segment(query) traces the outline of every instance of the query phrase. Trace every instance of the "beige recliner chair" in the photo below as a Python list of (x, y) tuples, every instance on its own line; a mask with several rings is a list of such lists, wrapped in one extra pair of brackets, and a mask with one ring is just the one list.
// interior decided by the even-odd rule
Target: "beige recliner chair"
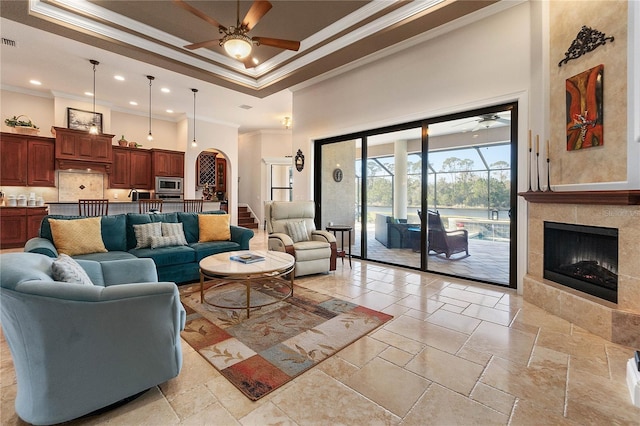
[(298, 201), (290, 202), (274, 201), (265, 205), (265, 212), (267, 231), (269, 235), (268, 243), (269, 250), (281, 251), (291, 254), (296, 258), (295, 277), (306, 275), (329, 272), (336, 269), (336, 259), (337, 255), (336, 240), (333, 234), (326, 231), (316, 230), (314, 220), (315, 210), (314, 201)]

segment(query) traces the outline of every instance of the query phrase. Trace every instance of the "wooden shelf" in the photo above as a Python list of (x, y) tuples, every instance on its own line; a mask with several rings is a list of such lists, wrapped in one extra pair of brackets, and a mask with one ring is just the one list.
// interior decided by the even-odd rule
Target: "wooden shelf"
[(518, 195), (523, 197), (527, 201), (533, 203), (562, 204), (580, 204), (603, 205), (640, 205), (640, 190), (604, 190), (602, 191), (564, 191), (560, 192), (548, 191), (534, 191), (520, 192)]

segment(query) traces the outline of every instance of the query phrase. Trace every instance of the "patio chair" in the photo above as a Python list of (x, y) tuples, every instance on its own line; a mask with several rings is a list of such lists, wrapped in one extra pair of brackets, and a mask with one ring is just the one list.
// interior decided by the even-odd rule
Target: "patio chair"
[(437, 254), (445, 254), (448, 260), (452, 254), (464, 252), (469, 256), (468, 245), (468, 231), (464, 229), (460, 230), (448, 231), (445, 228), (439, 213), (440, 212), (427, 210), (428, 222), (428, 252), (434, 251)]

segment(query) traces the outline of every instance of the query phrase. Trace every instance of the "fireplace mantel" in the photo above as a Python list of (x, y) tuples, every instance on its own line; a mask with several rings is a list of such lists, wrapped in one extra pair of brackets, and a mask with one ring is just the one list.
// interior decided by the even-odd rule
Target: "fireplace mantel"
[(640, 205), (640, 190), (605, 190), (601, 191), (534, 191), (520, 192), (518, 195), (522, 196), (526, 201), (533, 203), (562, 204), (580, 204), (603, 205)]

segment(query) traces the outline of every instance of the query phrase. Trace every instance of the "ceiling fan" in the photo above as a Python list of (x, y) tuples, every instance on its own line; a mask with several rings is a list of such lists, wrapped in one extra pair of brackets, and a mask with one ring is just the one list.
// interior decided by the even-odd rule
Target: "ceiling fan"
[(221, 39), (208, 40), (184, 46), (186, 49), (193, 50), (218, 44), (223, 47), (230, 56), (238, 60), (243, 62), (246, 68), (250, 68), (255, 66), (250, 56), (253, 44), (269, 46), (289, 50), (298, 51), (301, 42), (297, 41), (255, 36), (250, 38), (247, 34), (272, 7), (271, 2), (264, 0), (255, 0), (242, 21), (240, 21), (240, 0), (237, 1), (237, 17), (236, 26), (225, 27), (214, 19), (203, 12), (190, 5), (183, 0), (172, 0), (176, 5), (180, 7), (218, 28), (220, 34), (224, 34)]
[(477, 117), (473, 120), (460, 123), (454, 126), (458, 126), (465, 125), (471, 123), (477, 123), (471, 131), (476, 131), (482, 129), (487, 129), (496, 125), (497, 124), (510, 124), (510, 119), (502, 117), (501, 114), (511, 114), (508, 112), (504, 113), (498, 113), (484, 114)]

